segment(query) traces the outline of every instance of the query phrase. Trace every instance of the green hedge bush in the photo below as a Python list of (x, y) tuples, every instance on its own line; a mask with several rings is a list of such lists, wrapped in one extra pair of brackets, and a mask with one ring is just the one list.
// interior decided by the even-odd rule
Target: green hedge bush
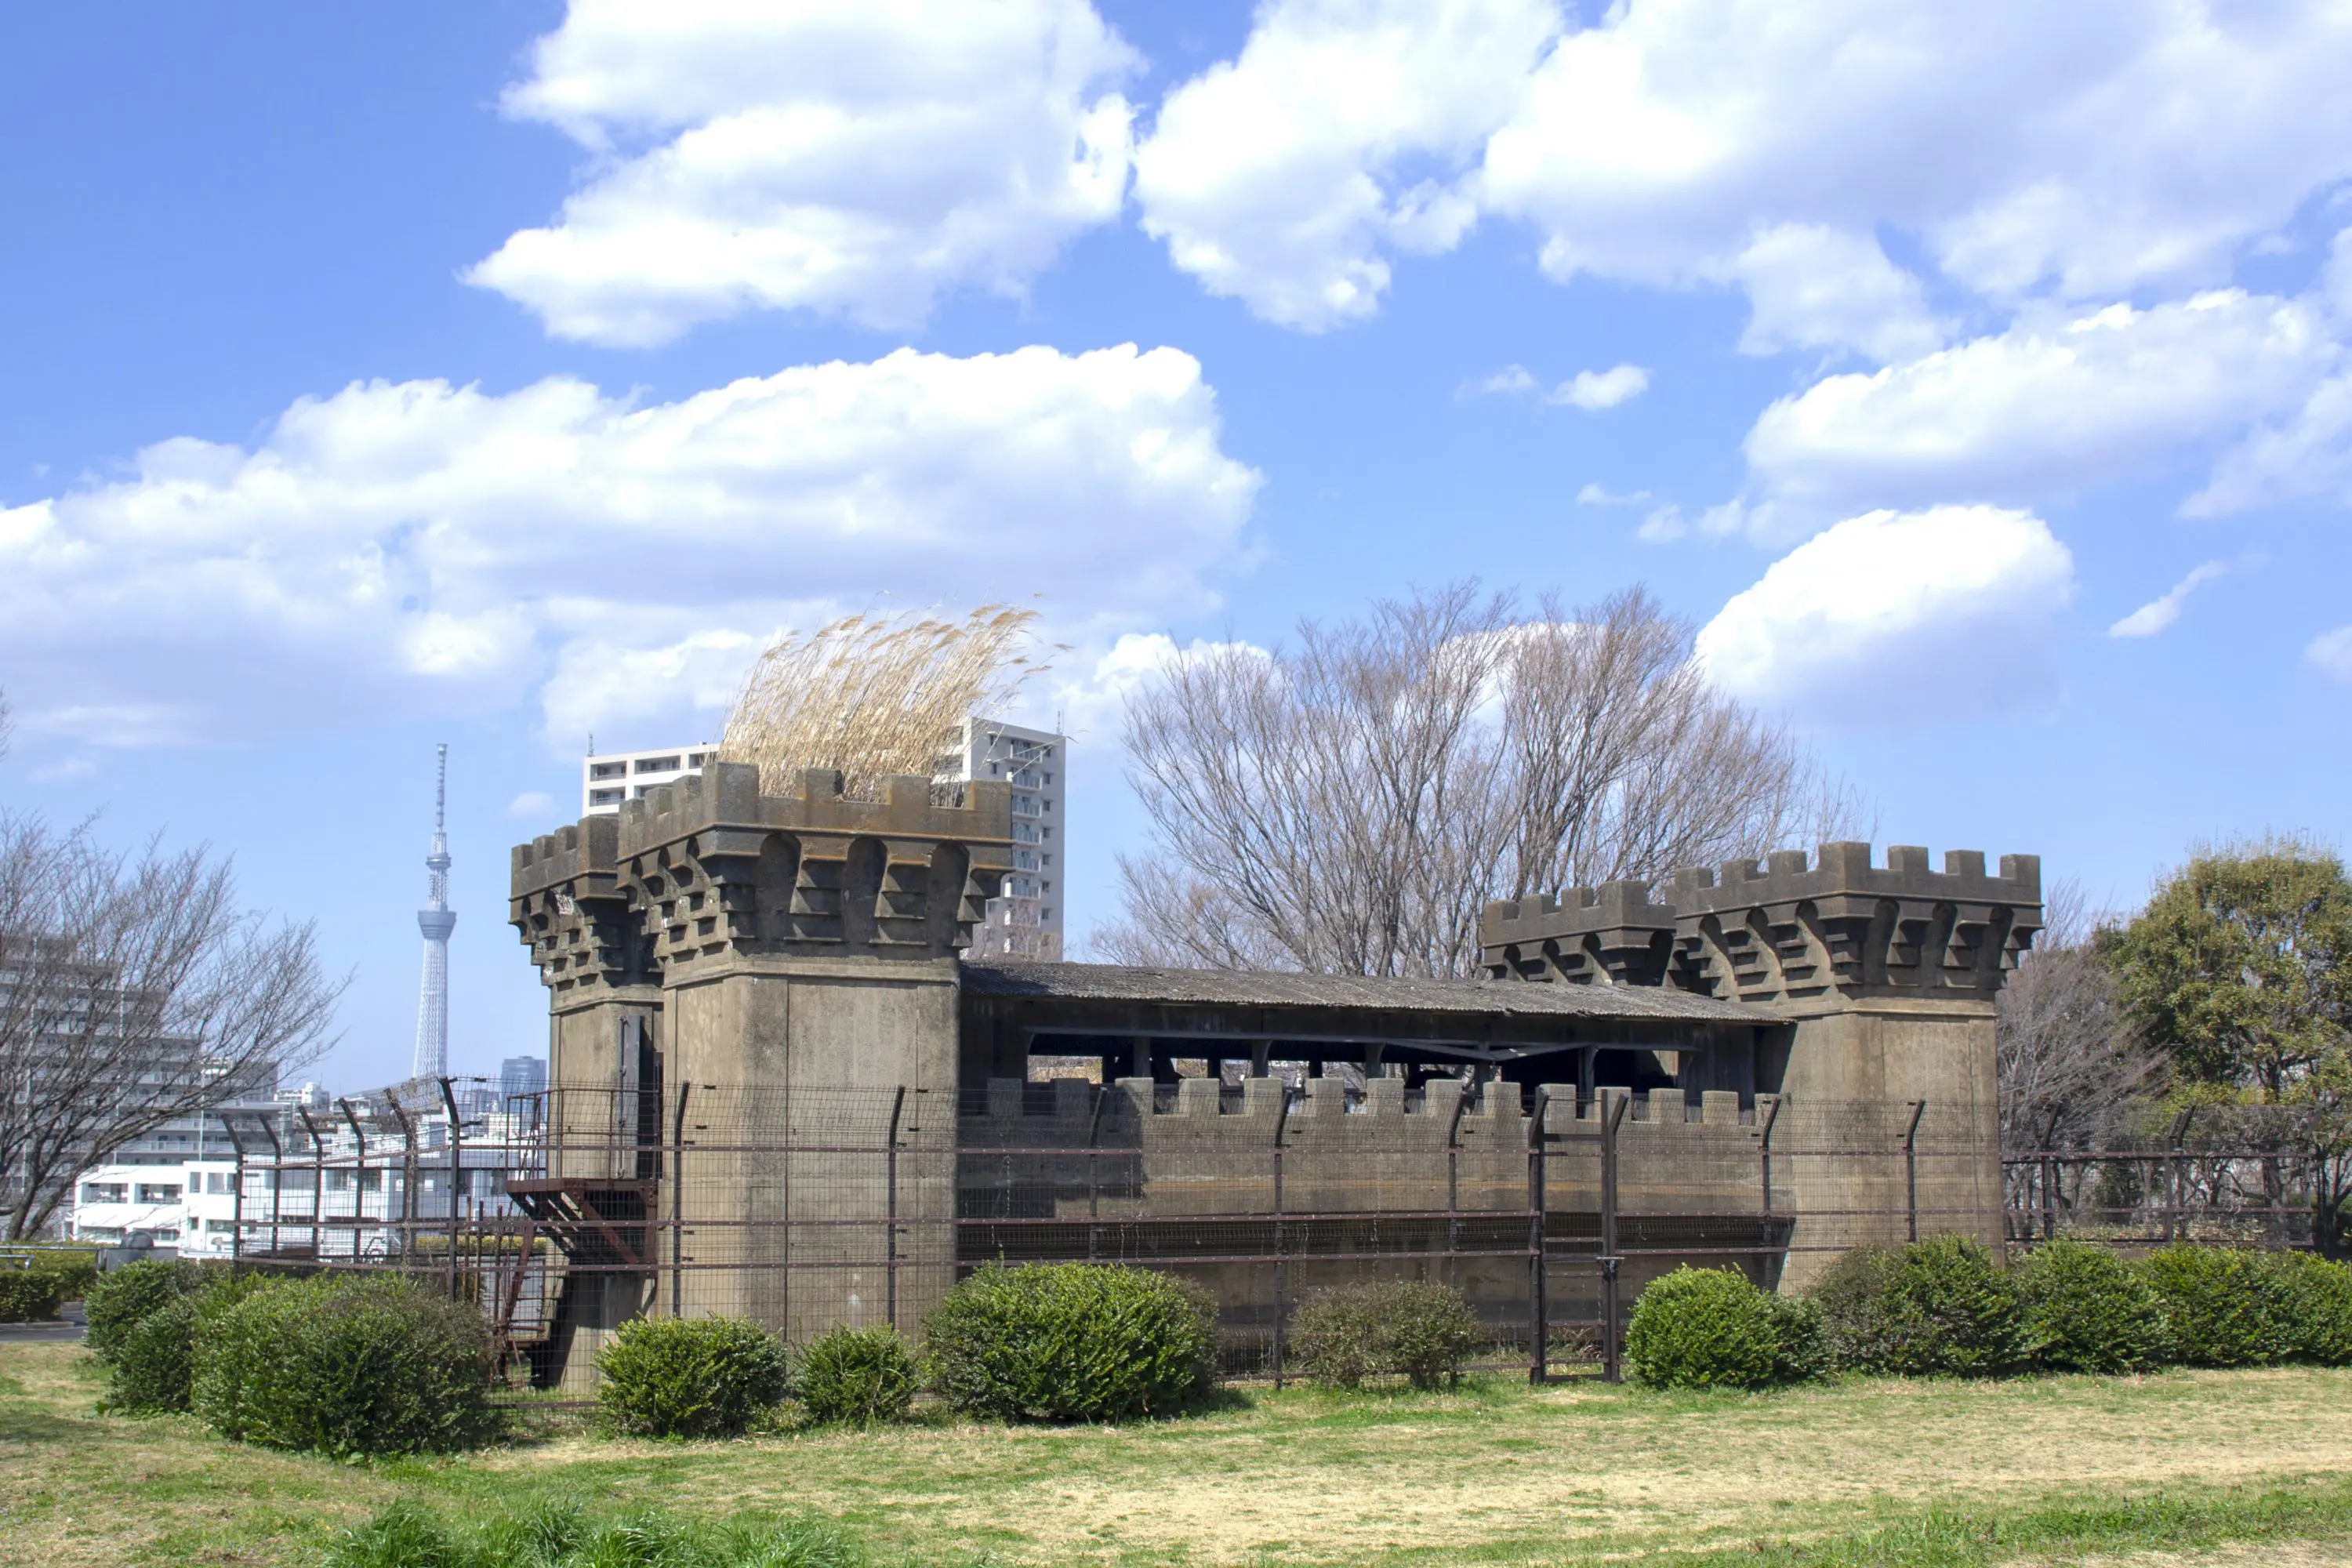
[(2352, 1265), (2324, 1260), (2306, 1253), (2290, 1252), (2273, 1255), (2271, 1262), (2288, 1327), (2285, 1348), (2292, 1357), (2330, 1366), (2352, 1365)]
[(2095, 1373), (2126, 1373), (2146, 1370), (2162, 1363), (2167, 1346), (2164, 1310), (2153, 1289), (2129, 1265), (2102, 1247), (2056, 1239), (2034, 1248), (2014, 1273), (2024, 1317), (2026, 1353), (2035, 1364), (2053, 1370)]
[(1758, 1388), (1812, 1377), (1823, 1369), (1818, 1314), (1811, 1304), (1763, 1292), (1737, 1269), (1685, 1268), (1653, 1281), (1637, 1300), (1625, 1334), (1626, 1365), (1637, 1381), (1650, 1386)]
[(746, 1318), (718, 1317), (690, 1320), (646, 1319), (625, 1323), (597, 1358), (599, 1424), (614, 1435), (691, 1438), (736, 1436), (783, 1401), (790, 1392), (788, 1362), (783, 1344), (764, 1328)]
[(86, 1347), (102, 1363), (110, 1363), (127, 1335), (142, 1319), (162, 1307), (199, 1289), (202, 1275), (194, 1264), (144, 1258), (123, 1265), (96, 1278), (85, 1296), (87, 1317)]
[(1947, 1235), (1897, 1247), (1855, 1249), (1833, 1263), (1811, 1295), (1822, 1316), (1825, 1344), (1837, 1364), (1857, 1370), (1908, 1375), (1990, 1376), (2014, 1370), (2023, 1363), (2026, 1351), (2023, 1313), (2015, 1288), (1982, 1245), (1967, 1237)]
[(1013, 1268), (987, 1266), (955, 1288), (925, 1320), (925, 1341), (933, 1387), (950, 1405), (968, 1414), (1001, 1419), (1101, 1422), (1176, 1413), (1200, 1401), (1213, 1385), (1214, 1310), (1203, 1293), (1165, 1275), (1117, 1267), (1068, 1263)]
[(0, 1272), (0, 1322), (36, 1322), (54, 1320), (67, 1297), (65, 1281), (57, 1275), (42, 1269), (9, 1269)]
[(1325, 1290), (1308, 1299), (1295, 1314), (1289, 1342), (1307, 1375), (1328, 1387), (1357, 1388), (1371, 1374), (1402, 1374), (1415, 1387), (1428, 1389), (1458, 1376), (1461, 1366), (1487, 1339), (1460, 1291), (1442, 1283), (1391, 1280), (1365, 1282)]
[(810, 1419), (818, 1423), (868, 1426), (902, 1420), (911, 1405), (918, 1384), (915, 1361), (905, 1342), (893, 1329), (883, 1326), (861, 1329), (839, 1328), (815, 1340), (802, 1354), (794, 1383), (802, 1407)]
[(480, 1311), (392, 1275), (326, 1275), (254, 1287), (215, 1314), (198, 1313), (192, 1405), (196, 1414), (222, 1436), (258, 1445), (337, 1457), (449, 1451), (479, 1446), (501, 1435), (505, 1416), (488, 1400), (495, 1359)]
[(100, 1406), (109, 1413), (146, 1414), (187, 1410), (191, 1407), (197, 1342), (205, 1326), (245, 1299), (270, 1286), (265, 1275), (217, 1272), (205, 1277), (198, 1292), (172, 1296), (123, 1333), (109, 1365), (110, 1387)]
[(2293, 1335), (2287, 1318), (2290, 1303), (2278, 1272), (2261, 1253), (2237, 1248), (2177, 1244), (2155, 1250), (2138, 1261), (2137, 1269), (2158, 1297), (2165, 1317), (2167, 1360), (2185, 1365), (2224, 1368), (2273, 1363), (2293, 1354)]

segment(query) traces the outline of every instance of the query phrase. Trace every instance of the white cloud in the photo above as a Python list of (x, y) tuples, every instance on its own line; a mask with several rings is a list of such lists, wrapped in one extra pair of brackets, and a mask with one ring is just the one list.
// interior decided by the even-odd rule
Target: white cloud
[(2326, 633), (2314, 639), (2306, 647), (2306, 657), (2326, 674), (2341, 682), (2352, 685), (2352, 626), (2347, 626)]
[(2310, 305), (2230, 289), (2140, 310), (2120, 304), (2075, 318), (2032, 311), (2009, 330), (1874, 373), (1832, 375), (1763, 411), (1746, 443), (1755, 478), (1770, 496), (1822, 509), (1920, 504), (1950, 498), (2015, 502), (2111, 479), (2159, 459), (2181, 444), (2228, 438), (2262, 415), (2300, 406), (2342, 353)]
[(1643, 0), (1564, 40), (1538, 71), (1524, 109), (1488, 146), (1482, 193), (1492, 206), (1529, 217), (1545, 231), (1547, 268), (1670, 283), (1739, 255), (1758, 232), (1795, 223), (1862, 237), (1885, 223), (1918, 235), (1945, 274), (1990, 296), (2012, 297), (2048, 284), (2073, 297), (2109, 295), (2146, 283), (2219, 280), (2238, 244), (2284, 223), (2310, 191), (2352, 172), (2352, 100), (2336, 89), (2352, 71), (2352, 12), (2325, 3), (2224, 5), (2192, 0), (2052, 7), (2033, 0), (1833, 0), (1794, 9), (1772, 0)]
[(1898, 724), (2006, 708), (2039, 697), (2049, 688), (2052, 621), (2073, 592), (2072, 556), (2042, 520), (2027, 512), (1982, 507), (1944, 507), (1914, 513), (1878, 511), (1840, 521), (1773, 563), (1756, 584), (1734, 596), (1697, 635), (1696, 653), (1717, 685), (1738, 697), (1822, 722)]
[(652, 710), (722, 705), (759, 639), (841, 606), (870, 607), (884, 583), (909, 607), (1041, 595), (1058, 634), (1109, 637), (1127, 626), (1212, 605), (1202, 574), (1231, 559), (1259, 478), (1222, 453), (1214, 398), (1189, 354), (1124, 347), (1073, 355), (1043, 347), (962, 359), (903, 350), (874, 362), (796, 367), (660, 405), (640, 405), (561, 376), (501, 395), (436, 382), (361, 384), (292, 405), (251, 450), (180, 437), (140, 452), (134, 475), (0, 511), (0, 658), (23, 730), (121, 744), (336, 722), (363, 710), (506, 708), (540, 687), (546, 724), (563, 745)]
[(1465, 384), (1462, 391), (1464, 395), (1514, 395), (1535, 393), (1540, 389), (1540, 383), (1523, 366), (1513, 363), (1492, 374), (1473, 383)]
[(1796, 348), (1854, 349), (1880, 362), (1910, 358), (1942, 347), (1948, 327), (1929, 312), (1919, 279), (1892, 264), (1875, 239), (1814, 225), (1783, 224), (1759, 236), (1718, 271), (1743, 285), (1752, 303), (1752, 316), (1739, 345), (1743, 353), (1762, 355)]
[(1214, 294), (1237, 298), (1261, 318), (1306, 330), (1325, 330), (1373, 313), (1391, 279), (1385, 251), (1435, 252), (1453, 247), (1476, 214), (1462, 183), (1489, 134), (1510, 116), (1542, 47), (1559, 27), (1556, 7), (1545, 0), (1272, 0), (1261, 7), (1241, 54), (1171, 91), (1136, 159), (1136, 189), (1147, 231), (1166, 242), (1172, 261)]
[(517, 795), (510, 802), (505, 814), (511, 820), (544, 823), (555, 819), (557, 806), (553, 796), (545, 791), (529, 791)]
[(2313, 195), (2352, 171), (2352, 11), (2326, 0), (2152, 0), (2053, 7), (2034, 0), (1830, 0), (1794, 8), (1778, 0), (1619, 0), (1591, 26), (1571, 27), (1559, 5), (1530, 0), (1271, 0), (1238, 56), (1172, 92), (1138, 161), (1138, 197), (1179, 266), (1271, 320), (1318, 329), (1370, 314), (1389, 283), (1391, 254), (1450, 247), (1481, 214), (1524, 218), (1541, 235), (1543, 266), (1560, 280), (1586, 272), (1665, 288), (1729, 282), (1746, 288), (1756, 308), (1746, 347), (1853, 349), (1885, 361), (1924, 353), (1945, 334), (1916, 279), (1886, 258), (1876, 236), (1900, 231), (1948, 281), (2000, 302), (2053, 291), (2073, 300), (2221, 283), (2239, 247), (2271, 237)]
[(1582, 371), (1555, 389), (1549, 400), (1592, 412), (1606, 410), (1636, 397), (1647, 389), (1651, 378), (1645, 368), (1622, 363), (1605, 372)]
[(2352, 506), (2352, 375), (2340, 374), (2322, 383), (2304, 404), (2283, 420), (2259, 426), (2217, 460), (2210, 483), (2182, 504), (2184, 515), (2208, 518), (2334, 491), (2342, 503)]
[(1576, 498), (1577, 504), (1590, 506), (1630, 506), (1642, 504), (1654, 499), (1647, 489), (1622, 493), (1611, 492), (1597, 482), (1588, 482), (1579, 491)]
[(1118, 216), (1130, 164), (1130, 108), (1114, 89), (1140, 62), (1085, 0), (1003, 0), (943, 6), (909, 0), (772, 0), (751, 5), (720, 0), (574, 0), (562, 25), (534, 46), (531, 76), (506, 94), (509, 113), (553, 123), (599, 156), (553, 226), (520, 230), (467, 275), (533, 309), (557, 335), (619, 345), (659, 344), (696, 323), (756, 309), (806, 308), (892, 327), (919, 321), (939, 292), (964, 285), (1015, 293), (1078, 231)]
[(2123, 638), (2141, 638), (2154, 636), (2170, 627), (2178, 619), (2188, 597), (2199, 585), (2228, 574), (2228, 563), (2213, 560), (2193, 569), (2164, 595), (2119, 619), (2109, 627), (2109, 637)]

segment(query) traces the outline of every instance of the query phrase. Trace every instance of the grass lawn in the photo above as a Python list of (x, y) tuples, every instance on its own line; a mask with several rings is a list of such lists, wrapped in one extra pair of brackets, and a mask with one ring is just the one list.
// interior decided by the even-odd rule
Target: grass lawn
[(705, 1514), (814, 1512), (841, 1521), (877, 1563), (1104, 1564), (1576, 1563), (1613, 1559), (1674, 1563), (2237, 1564), (2352, 1563), (2352, 1372), (2307, 1369), (1973, 1384), (1859, 1381), (1766, 1395), (1661, 1394), (1583, 1383), (1538, 1391), (1496, 1380), (1451, 1394), (1249, 1394), (1222, 1413), (1171, 1424), (1113, 1429), (1004, 1429), (937, 1422), (877, 1434), (804, 1433), (730, 1444), (609, 1443), (559, 1427), (514, 1447), (463, 1458), (350, 1468), (227, 1445), (185, 1418), (135, 1420), (95, 1415), (96, 1372), (78, 1345), (0, 1344), (0, 1563), (311, 1563), (334, 1531), (398, 1497), (418, 1498), (460, 1518), (546, 1494)]

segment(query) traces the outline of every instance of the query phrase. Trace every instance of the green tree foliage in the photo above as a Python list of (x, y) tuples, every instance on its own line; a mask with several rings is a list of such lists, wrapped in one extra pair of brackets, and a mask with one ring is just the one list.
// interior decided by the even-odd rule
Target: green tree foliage
[(1636, 1381), (1650, 1386), (1759, 1388), (1815, 1375), (1823, 1366), (1818, 1313), (1811, 1304), (1762, 1292), (1738, 1270), (1683, 1268), (1649, 1284), (1637, 1301), (1625, 1335), (1626, 1361)]
[(1014, 1268), (986, 1267), (955, 1288), (925, 1320), (925, 1343), (934, 1389), (950, 1405), (969, 1414), (1002, 1419), (1101, 1422), (1174, 1414), (1198, 1402), (1213, 1386), (1214, 1310), (1202, 1293), (1168, 1276), (1126, 1268), (1070, 1263)]
[(1295, 1316), (1291, 1342), (1308, 1376), (1329, 1387), (1355, 1388), (1369, 1375), (1399, 1373), (1418, 1388), (1432, 1388), (1451, 1378), (1486, 1338), (1460, 1292), (1441, 1283), (1390, 1279), (1339, 1287), (1310, 1297)]
[[(2160, 885), (2144, 910), (2125, 928), (2104, 936), (2100, 949), (2116, 976), (2118, 995), (2144, 1040), (2168, 1059), (2180, 1081), (2196, 1089), (2246, 1098), (2263, 1107), (2293, 1107), (2318, 1171), (2312, 1196), (2320, 1245), (2332, 1256), (2341, 1251), (2345, 1206), (2352, 1195), (2352, 885), (2340, 857), (2298, 839), (2279, 839), (2200, 855)], [(2264, 1174), (2273, 1202), (2284, 1196), (2275, 1168)]]
[(735, 1436), (782, 1402), (791, 1391), (787, 1358), (783, 1344), (761, 1325), (745, 1318), (716, 1317), (692, 1320), (643, 1319), (625, 1323), (597, 1357), (599, 1423), (614, 1435), (693, 1438)]
[(2332, 1366), (2352, 1365), (2352, 1265), (2325, 1260), (2302, 1252), (2284, 1252), (2268, 1256), (2287, 1321), (2287, 1351), (2294, 1358)]

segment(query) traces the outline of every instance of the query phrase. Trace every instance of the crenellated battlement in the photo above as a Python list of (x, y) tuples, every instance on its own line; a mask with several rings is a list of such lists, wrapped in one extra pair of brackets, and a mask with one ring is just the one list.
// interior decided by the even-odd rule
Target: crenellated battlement
[(1012, 866), (1010, 785), (994, 780), (963, 784), (958, 801), (940, 802), (929, 777), (890, 777), (875, 801), (848, 797), (835, 770), (804, 769), (791, 793), (762, 795), (755, 765), (715, 762), (703, 773), (656, 786), (614, 816), (591, 817), (513, 849), (510, 915), (551, 987), (562, 993), (652, 982), (682, 967), (730, 952), (940, 957), (969, 943), (971, 927)]
[(1814, 857), (1799, 850), (1674, 873), (1658, 885), (1628, 880), (1549, 897), (1490, 903), (1481, 921), (1482, 963), (1494, 977), (1591, 984), (1663, 985), (1735, 1001), (1799, 1003), (1831, 997), (1972, 996), (1990, 1002), (2042, 924), (2040, 858), (2005, 855), (1990, 875), (1981, 851), (1950, 850), (1938, 872), (1923, 847), (1893, 846), (1881, 868), (1865, 843), (1824, 844)]

